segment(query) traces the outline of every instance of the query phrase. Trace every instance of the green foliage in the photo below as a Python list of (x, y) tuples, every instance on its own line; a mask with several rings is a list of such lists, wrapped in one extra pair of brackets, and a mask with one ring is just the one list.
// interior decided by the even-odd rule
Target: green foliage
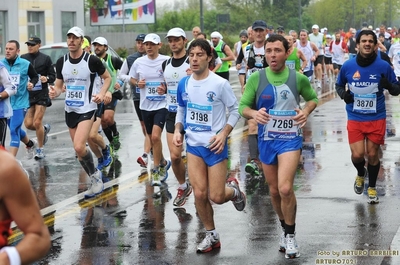
[(128, 55), (128, 49), (127, 49), (123, 47), (120, 47), (115, 50), (121, 58), (126, 58)]

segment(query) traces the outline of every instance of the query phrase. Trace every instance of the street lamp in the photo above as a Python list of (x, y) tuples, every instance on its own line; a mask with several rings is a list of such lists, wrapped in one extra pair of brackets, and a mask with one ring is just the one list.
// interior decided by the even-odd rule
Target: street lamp
[(204, 21), (203, 14), (203, 0), (200, 0), (200, 28), (203, 33), (204, 29), (204, 23), (203, 19)]

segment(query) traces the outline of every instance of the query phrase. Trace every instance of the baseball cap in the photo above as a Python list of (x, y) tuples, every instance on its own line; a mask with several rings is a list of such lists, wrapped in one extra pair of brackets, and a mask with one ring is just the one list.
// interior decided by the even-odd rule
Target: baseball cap
[(388, 27), (387, 30), (392, 30), (392, 28), (390, 27)]
[(91, 43), (94, 44), (96, 43), (104, 46), (108, 46), (108, 44), (107, 40), (103, 37), (98, 37)]
[(68, 30), (67, 35), (72, 34), (73, 34), (77, 37), (83, 37), (84, 35), (84, 31), (80, 28), (76, 26), (72, 27), (72, 28)]
[(368, 29), (372, 30), (374, 28), (372, 27), (374, 26), (370, 25), (369, 24)]
[(85, 49), (86, 47), (90, 47), (90, 44), (87, 38), (84, 38), (83, 44), (81, 45), (82, 49)]
[(315, 23), (312, 27), (312, 29), (319, 29), (319, 26), (316, 24)]
[(267, 29), (267, 25), (265, 21), (261, 20), (257, 20), (253, 23), (252, 27), (253, 31), (255, 29), (263, 29), (263, 30)]
[(181, 37), (181, 36), (185, 38), (186, 38), (186, 34), (183, 29), (176, 27), (177, 28), (173, 28), (169, 30), (165, 38), (172, 37)]
[(150, 33), (146, 35), (144, 39), (143, 43), (150, 42), (154, 43), (155, 44), (159, 44), (161, 42), (160, 38), (157, 34), (153, 33)]
[(329, 33), (328, 35), (327, 33), (326, 38), (332, 39), (332, 37)]
[(284, 27), (283, 26), (279, 26), (277, 29), (278, 33), (279, 31), (283, 32), (284, 31)]
[(142, 41), (143, 42), (146, 36), (146, 34), (139, 34), (138, 36), (137, 34), (136, 41)]
[(29, 44), (34, 45), (39, 44), (41, 43), (41, 39), (39, 37), (35, 36), (31, 37), (30, 37), (26, 43), (25, 41), (25, 44)]

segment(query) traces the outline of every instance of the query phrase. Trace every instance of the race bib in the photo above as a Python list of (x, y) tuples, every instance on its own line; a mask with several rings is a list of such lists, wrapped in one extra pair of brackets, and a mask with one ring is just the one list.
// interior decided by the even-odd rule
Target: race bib
[(168, 111), (171, 112), (176, 112), (177, 110), (178, 105), (177, 102), (177, 89), (168, 89), (167, 92), (167, 97)]
[(286, 60), (286, 67), (287, 65), (289, 69), (295, 70), (295, 61), (293, 60)]
[(42, 83), (40, 79), (41, 76), (42, 75), (38, 74), (38, 79), (39, 77), (38, 81), (34, 86), (32, 90), (33, 91), (37, 91), (42, 90)]
[(165, 100), (166, 96), (164, 95), (159, 95), (157, 91), (157, 87), (161, 85), (161, 82), (146, 82), (145, 89), (146, 96), (145, 94), (145, 96), (147, 100), (154, 101), (160, 101)]
[(10, 73), (11, 80), (17, 88), (19, 87), (20, 79), (20, 74), (12, 74)]
[(71, 86), (67, 85), (66, 88), (66, 95), (65, 102), (67, 106), (74, 107), (81, 107), (84, 105), (85, 91), (85, 87), (83, 86)]
[(369, 113), (376, 113), (376, 102), (377, 104), (376, 94), (368, 94), (362, 95), (358, 94), (354, 94), (353, 112), (366, 114)]
[(279, 140), (291, 140), (299, 135), (298, 130), (298, 126), (293, 124), (296, 122), (291, 118), (297, 114), (294, 110), (275, 110), (271, 109), (268, 113), (272, 116), (270, 120), (264, 127), (264, 140), (276, 139)]
[(186, 118), (187, 126), (190, 130), (195, 131), (211, 131), (212, 123), (212, 114), (213, 106), (209, 105), (201, 105), (192, 103), (188, 103), (187, 105), (186, 112)]

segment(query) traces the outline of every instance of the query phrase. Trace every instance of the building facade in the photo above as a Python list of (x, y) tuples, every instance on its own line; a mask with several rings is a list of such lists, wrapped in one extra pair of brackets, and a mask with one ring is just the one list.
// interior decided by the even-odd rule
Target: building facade
[(27, 49), (26, 45), (22, 45), (32, 36), (36, 36), (40, 37), (42, 41), (42, 45), (58, 42), (66, 41), (66, 34), (69, 28), (76, 26), (84, 28), (84, 0), (14, 0), (10, 1), (6, 0), (0, 0), (0, 57), (4, 57), (5, 45), (8, 40), (16, 40), (20, 42), (21, 46), (21, 54), (26, 53)]

